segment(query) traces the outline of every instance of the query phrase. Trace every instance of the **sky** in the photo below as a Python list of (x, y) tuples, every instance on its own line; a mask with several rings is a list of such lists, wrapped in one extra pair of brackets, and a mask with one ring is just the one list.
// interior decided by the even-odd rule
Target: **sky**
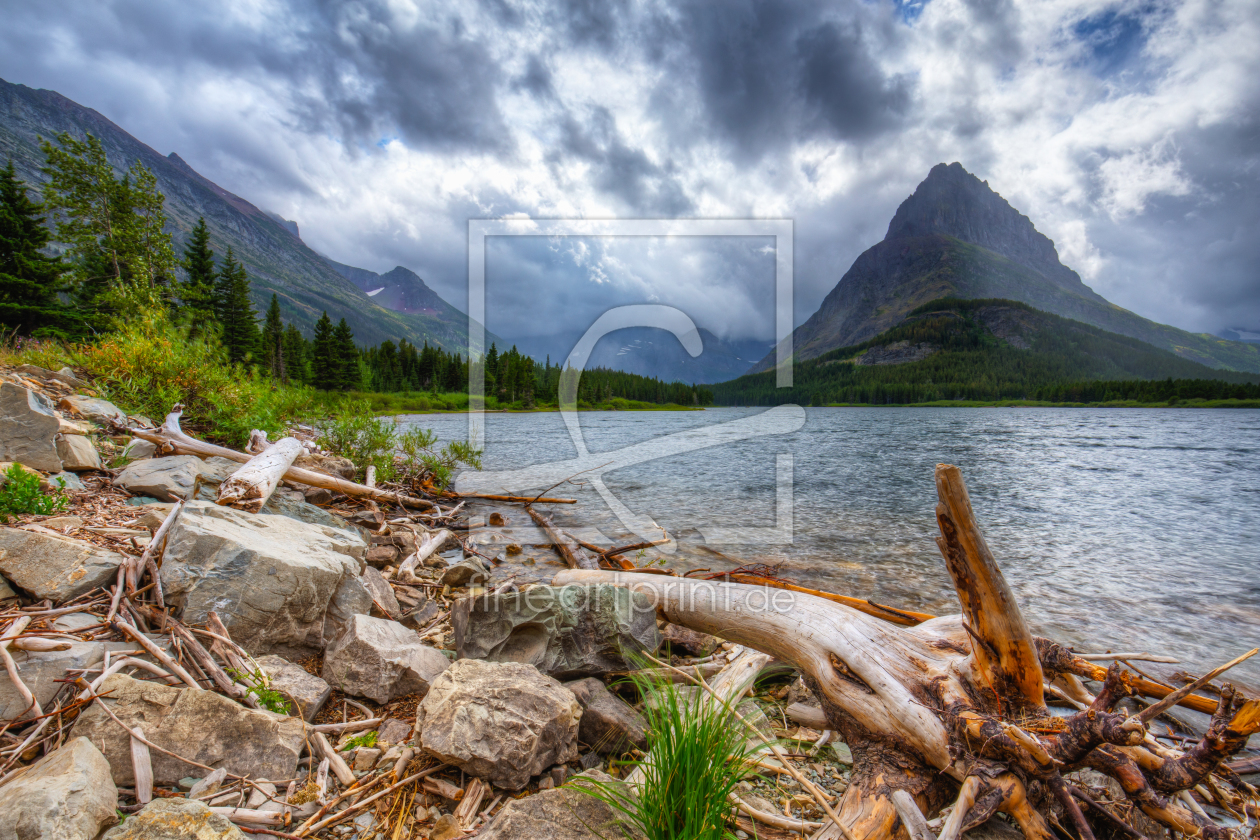
[[(1260, 328), (1260, 0), (1033, 0), (857, 0), (853, 2), (682, 2), (617, 0), (382, 2), (77, 2), (0, 0), (0, 78), (55, 91), (100, 112), (161, 153), (176, 152), (203, 175), (263, 208), (297, 221), (307, 244), (339, 261), (382, 272), (405, 264), (456, 306), (466, 306), (468, 218), (784, 218), (794, 220), (795, 322), (804, 322), (861, 252), (881, 239), (897, 206), (936, 163), (957, 161), (988, 183), (1055, 241), (1063, 261), (1106, 298), (1149, 318), (1195, 331)], [(586, 326), (609, 304), (672, 302), (723, 339), (773, 339), (773, 261), (763, 241), (524, 238), (491, 244), (487, 251), (488, 326), (501, 335), (529, 339)]]

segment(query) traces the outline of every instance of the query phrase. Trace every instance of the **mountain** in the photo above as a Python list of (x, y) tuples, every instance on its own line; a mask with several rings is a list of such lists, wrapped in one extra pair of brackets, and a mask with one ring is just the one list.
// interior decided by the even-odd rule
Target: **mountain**
[(468, 318), (465, 314), (449, 304), (427, 285), (421, 277), (403, 266), (398, 266), (384, 274), (342, 264), (325, 258), (330, 266), (348, 280), (380, 306), (396, 312), (433, 317), (445, 321)]
[[(1032, 399), (1071, 401), (1057, 395), (1080, 392), (1079, 383), (1178, 380), (1199, 380), (1203, 398), (1256, 398), (1260, 375), (1212, 368), (1133, 338), (1038, 310), (1026, 304), (1007, 300), (946, 298), (912, 310), (896, 326), (867, 341), (838, 348), (796, 365), (793, 389), (777, 389), (773, 370), (761, 372), (712, 387), (717, 404), (768, 405), (787, 403), (906, 403), (964, 399), (979, 400)], [(1106, 400), (1105, 392), (1092, 401)]]
[(672, 333), (652, 328), (629, 328), (607, 335), (597, 343), (586, 366), (590, 369), (601, 367), (657, 378), (667, 382), (679, 381), (691, 384), (706, 384), (723, 381), (742, 375), (765, 353), (768, 342), (758, 341), (723, 342), (705, 328), (698, 329), (704, 348), (700, 356), (692, 358)]
[[(793, 349), (797, 361), (815, 358), (833, 349), (866, 341), (899, 323), (912, 309), (942, 297), (1010, 299), (1027, 303), (1039, 309), (1137, 339), (1211, 367), (1260, 373), (1260, 347), (1158, 324), (1108, 302), (1083, 283), (1076, 273), (1061, 263), (1052, 241), (1037, 231), (1030, 220), (958, 163), (938, 164), (897, 211), (883, 240), (860, 255), (824, 300), (819, 309), (793, 333)], [(770, 370), (775, 360), (773, 351), (760, 361), (753, 371)]]
[(357, 343), (369, 345), (404, 338), (418, 346), (427, 340), (448, 350), (467, 350), (467, 319), (447, 305), (440, 314), (398, 311), (380, 305), (299, 239), (297, 224), (264, 211), (203, 177), (175, 153), (165, 157), (95, 111), (52, 91), (34, 89), (0, 80), (0, 160), (12, 158), (20, 176), (34, 187), (47, 180), (39, 170), (45, 161), (38, 142), (63, 131), (81, 139), (89, 132), (100, 139), (112, 164), (121, 171), (138, 160), (156, 175), (159, 190), (165, 195), (168, 226), (179, 249), (199, 217), (205, 217), (216, 254), (222, 255), (230, 245), (251, 276), (254, 306), (264, 311), (273, 292), (278, 296), (284, 318), (308, 334), (324, 310), (335, 321), (344, 317), (354, 331)]

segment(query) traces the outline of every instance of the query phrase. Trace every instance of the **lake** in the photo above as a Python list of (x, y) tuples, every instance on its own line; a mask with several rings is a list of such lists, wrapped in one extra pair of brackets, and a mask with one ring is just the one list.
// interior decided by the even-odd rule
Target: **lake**
[[(1089, 651), (1138, 649), (1178, 656), (1189, 669), (1218, 664), (1260, 643), (1260, 410), (973, 408), (809, 408), (799, 431), (750, 439), (618, 469), (602, 475), (609, 491), (635, 514), (650, 516), (678, 541), (669, 563), (680, 568), (733, 566), (706, 546), (701, 530), (716, 527), (764, 527), (776, 525), (776, 456), (792, 454), (792, 523), (790, 543), (779, 538), (714, 546), (738, 562), (783, 563), (780, 574), (803, 584), (928, 613), (957, 612), (957, 603), (936, 546), (934, 465), (942, 461), (960, 466), (985, 535), (1035, 632)], [(575, 457), (575, 447), (558, 413), (484, 415), (485, 470), (502, 470)], [(753, 417), (765, 410), (723, 408), (692, 412), (582, 412), (579, 420), (590, 452), (603, 453), (705, 426)], [(586, 529), (585, 536), (602, 545), (636, 541), (590, 485), (558, 487), (552, 494), (578, 498), (577, 506), (554, 505), (558, 524)], [(431, 428), (444, 440), (467, 436), (468, 420), (462, 415), (411, 415), (399, 421)], [(1260, 667), (1253, 660), (1236, 670), (1240, 679), (1260, 684)]]

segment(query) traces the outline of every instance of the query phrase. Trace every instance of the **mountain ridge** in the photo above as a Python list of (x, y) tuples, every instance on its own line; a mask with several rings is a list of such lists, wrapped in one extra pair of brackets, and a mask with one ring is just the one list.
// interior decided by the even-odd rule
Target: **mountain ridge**
[(310, 335), (315, 322), (325, 310), (334, 321), (344, 317), (362, 345), (404, 338), (417, 346), (426, 342), (467, 353), (467, 317), (440, 317), (392, 311), (374, 301), (302, 241), (294, 224), (265, 211), (200, 174), (174, 152), (163, 156), (96, 111), (53, 91), (36, 89), (0, 79), (0, 159), (12, 158), (21, 178), (37, 189), (47, 180), (40, 170), (45, 161), (38, 142), (63, 131), (81, 139), (89, 132), (101, 140), (111, 164), (122, 170), (138, 159), (157, 176), (159, 190), (165, 195), (169, 229), (179, 249), (200, 216), (205, 218), (216, 254), (220, 258), (230, 245), (251, 276), (253, 302), (259, 312), (264, 311), (272, 293), (279, 298), (283, 317)]
[[(912, 309), (942, 297), (1009, 299), (1140, 340), (1212, 367), (1260, 373), (1260, 348), (1214, 336), (1192, 333), (1146, 319), (1107, 301), (1083, 283), (1075, 272), (1062, 264), (1052, 241), (1036, 230), (1032, 222), (957, 162), (937, 165), (895, 212), (884, 239), (859, 255), (809, 319), (794, 331), (791, 341), (795, 360), (806, 361), (839, 347), (861, 343), (896, 325)], [(773, 368), (776, 353), (772, 351), (750, 370), (755, 373)]]

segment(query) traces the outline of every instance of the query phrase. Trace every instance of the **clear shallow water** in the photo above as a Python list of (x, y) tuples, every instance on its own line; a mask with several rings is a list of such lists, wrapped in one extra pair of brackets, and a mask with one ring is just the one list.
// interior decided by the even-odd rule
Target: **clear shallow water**
[[(717, 546), (739, 562), (784, 562), (782, 574), (799, 582), (925, 612), (956, 612), (956, 601), (936, 546), (934, 465), (946, 461), (962, 468), (981, 526), (1035, 632), (1091, 650), (1141, 649), (1178, 655), (1187, 667), (1212, 666), (1260, 643), (1260, 410), (1216, 410), (987, 408), (983, 409), (810, 409), (804, 427), (795, 433), (748, 440), (626, 468), (605, 475), (605, 483), (632, 512), (649, 515), (679, 541), (671, 565), (727, 569), (731, 565), (705, 548), (697, 527), (774, 525), (776, 453), (794, 453), (794, 526), (791, 544)], [(485, 468), (492, 471), (575, 457), (575, 449), (558, 414), (485, 415)], [(580, 419), (591, 452), (609, 451), (674, 432), (755, 414), (756, 409), (714, 409), (702, 412), (583, 412)], [(593, 489), (568, 486), (552, 492), (578, 498), (577, 506), (556, 506), (558, 524), (597, 528), (608, 540), (634, 541)], [(399, 419), (435, 429), (442, 440), (467, 436), (467, 418), (456, 415), (420, 415)], [(1237, 669), (1238, 678), (1260, 684), (1260, 666), (1252, 661)]]

